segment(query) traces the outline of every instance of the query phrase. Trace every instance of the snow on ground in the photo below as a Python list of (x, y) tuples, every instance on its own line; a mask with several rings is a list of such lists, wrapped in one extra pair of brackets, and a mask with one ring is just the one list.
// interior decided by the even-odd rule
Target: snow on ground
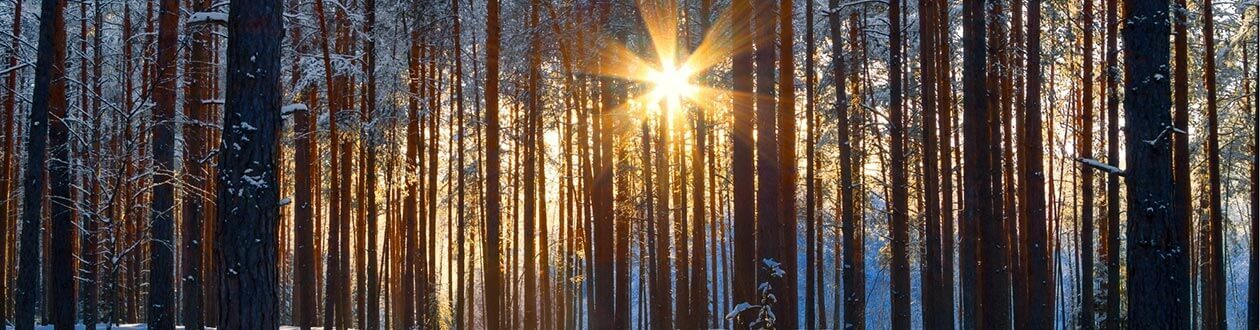
[[(96, 329), (101, 330), (113, 329), (128, 330), (147, 330), (147, 324), (121, 324), (115, 325), (111, 328), (106, 325), (102, 324), (96, 326)], [(38, 330), (52, 330), (55, 328), (51, 325), (38, 325), (33, 329)], [(299, 327), (291, 326), (281, 326), (279, 330), (293, 330), (300, 329)], [(86, 330), (84, 325), (76, 323), (75, 330)], [(14, 328), (10, 325), (3, 328), (6, 330), (13, 330)], [(184, 329), (184, 326), (177, 326), (176, 329)], [(311, 329), (322, 329), (321, 327), (315, 327)], [(208, 327), (204, 329), (213, 330), (213, 328)]]

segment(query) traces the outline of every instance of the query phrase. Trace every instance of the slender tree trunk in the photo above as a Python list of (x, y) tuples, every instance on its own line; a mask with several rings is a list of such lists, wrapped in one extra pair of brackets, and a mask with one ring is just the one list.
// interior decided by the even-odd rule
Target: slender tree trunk
[(908, 329), (911, 325), (910, 298), (912, 294), (910, 283), (910, 268), (908, 258), (909, 232), (908, 203), (908, 188), (905, 137), (905, 113), (902, 102), (903, 76), (902, 52), (901, 1), (894, 0), (889, 3), (889, 27), (890, 42), (889, 53), (890, 77), (890, 109), (889, 126), (891, 145), (892, 194), (890, 203), (891, 221), (890, 229), (892, 258), (890, 291), (892, 312), (891, 320), (893, 329)]
[[(49, 112), (64, 114), (67, 103), (65, 92), (65, 28), (64, 15), (65, 1), (45, 0), (41, 4), (41, 17), (50, 18), (41, 20), (35, 74), (35, 86), (32, 93), (32, 104), (29, 120), (27, 146), (27, 161), (24, 179), (24, 199), (20, 240), (20, 261), (18, 277), (19, 286), (16, 290), (14, 326), (19, 330), (31, 330), (34, 326), (36, 305), (39, 293), (40, 264), (39, 259), (43, 197), (46, 190), (43, 173), (47, 158)], [(64, 329), (73, 326), (73, 313), (71, 308), (69, 323), (57, 323), (58, 328)], [(67, 232), (71, 224), (67, 223), (57, 227)], [(70, 278), (66, 275), (62, 281), (51, 285), (64, 285)], [(69, 237), (57, 236), (61, 239)]]
[[(756, 67), (756, 127), (757, 131), (756, 146), (756, 175), (758, 186), (756, 198), (757, 212), (756, 260), (758, 291), (757, 305), (761, 305), (786, 319), (787, 301), (771, 299), (770, 295), (779, 296), (786, 294), (786, 277), (784, 249), (784, 221), (782, 217), (780, 181), (782, 170), (779, 160), (778, 140), (776, 130), (777, 112), (775, 107), (776, 93), (774, 82), (776, 71), (775, 31), (774, 24), (779, 14), (772, 1), (760, 1), (752, 3), (756, 13), (753, 17), (754, 60)], [(754, 321), (754, 325), (773, 326), (787, 323), (778, 319), (763, 316)]]
[(500, 250), (500, 191), (499, 108), (499, 69), (500, 33), (499, 0), (490, 0), (487, 4), (487, 62), (485, 99), (486, 109), (486, 161), (488, 165), (486, 187), (487, 197), (485, 201), (487, 212), (483, 245), (486, 254), (483, 258), (483, 267), (485, 286), (483, 299), (486, 318), (485, 323), (487, 327), (498, 327), (502, 325), (500, 319), (501, 307), (500, 296), (504, 290), (501, 279)]
[(954, 133), (953, 116), (954, 102), (952, 72), (952, 61), (949, 5), (939, 5), (936, 12), (937, 23), (936, 40), (939, 49), (936, 54), (937, 65), (938, 107), (940, 133), (939, 146), (940, 156), (941, 226), (941, 290), (937, 297), (937, 305), (942, 309), (938, 315), (942, 318), (940, 324), (943, 329), (950, 330), (954, 328), (956, 315), (954, 291), (954, 253), (955, 197), (953, 173), (956, 173), (953, 167), (952, 157), (955, 153), (951, 139)]
[[(1104, 240), (1106, 254), (1105, 261), (1107, 272), (1105, 307), (1106, 315), (1103, 327), (1110, 330), (1118, 329), (1120, 325), (1120, 260), (1119, 239), (1121, 206), (1119, 176), (1115, 175), (1108, 175), (1106, 184), (1107, 194), (1107, 215), (1106, 234)], [(1119, 144), (1119, 110), (1120, 96), (1117, 87), (1120, 77), (1117, 58), (1120, 51), (1117, 46), (1118, 15), (1117, 0), (1106, 0), (1106, 49), (1104, 70), (1106, 78), (1107, 110), (1108, 123), (1107, 132), (1107, 160), (1114, 166), (1119, 165), (1120, 157)]]
[(940, 205), (938, 187), (938, 179), (936, 120), (936, 88), (935, 38), (937, 25), (935, 3), (929, 0), (918, 0), (918, 7), (920, 18), (919, 29), (920, 90), (923, 132), (922, 148), (923, 192), (924, 239), (926, 260), (924, 269), (920, 269), (921, 285), (922, 320), (924, 327), (944, 328), (938, 289), (946, 283), (941, 278), (941, 269), (943, 265), (941, 252)]
[[(535, 225), (539, 198), (537, 191), (538, 186), (534, 180), (538, 173), (538, 152), (537, 133), (541, 107), (539, 88), (540, 73), (541, 41), (537, 33), (532, 33), (530, 43), (527, 94), (528, 112), (525, 117), (524, 139), (524, 192), (523, 243), (524, 247), (523, 266), (524, 289), (523, 296), (527, 301), (523, 304), (524, 314), (522, 329), (529, 330), (538, 328), (537, 308), (538, 303), (536, 258), (538, 254), (538, 248), (535, 241), (538, 230)], [(538, 0), (530, 0), (529, 23), (532, 31), (537, 29), (540, 4)]]
[(1226, 282), (1224, 238), (1223, 234), (1224, 218), (1222, 203), (1219, 122), (1217, 93), (1215, 35), (1213, 8), (1213, 0), (1204, 0), (1202, 4), (1204, 25), (1203, 36), (1204, 44), (1204, 66), (1205, 86), (1207, 94), (1207, 120), (1208, 130), (1207, 135), (1209, 190), (1207, 195), (1208, 203), (1208, 229), (1209, 269), (1206, 275), (1208, 279), (1204, 297), (1211, 301), (1205, 304), (1205, 326), (1209, 328), (1228, 328), (1226, 313)]
[(825, 313), (818, 313), (820, 302), (825, 312), (825, 297), (819, 301), (821, 284), (821, 252), (819, 247), (821, 232), (819, 228), (818, 205), (821, 200), (817, 195), (820, 185), (816, 183), (817, 179), (816, 166), (816, 148), (818, 129), (815, 94), (816, 72), (814, 68), (816, 47), (814, 32), (815, 24), (814, 20), (815, 0), (807, 0), (804, 10), (805, 28), (805, 62), (803, 68), (805, 72), (805, 112), (807, 129), (805, 142), (806, 146), (806, 186), (805, 201), (806, 205), (805, 220), (806, 240), (805, 267), (806, 271), (805, 322), (802, 327), (811, 328), (815, 327), (826, 328)]
[(1024, 276), (1029, 282), (1029, 324), (1053, 324), (1055, 307), (1047, 297), (1053, 297), (1053, 290), (1050, 278), (1049, 259), (1050, 251), (1047, 233), (1047, 223), (1043, 163), (1043, 149), (1035, 146), (1042, 146), (1041, 86), (1042, 82), (1041, 59), (1041, 0), (1033, 0), (1028, 3), (1028, 9), (1026, 59), (1026, 83), (1024, 97), (1025, 115), (1023, 119), (1025, 134), (1023, 144), (1030, 147), (1026, 149), (1021, 181), (1024, 186), (1023, 206), (1028, 230), (1025, 249), (1029, 257), (1028, 267), (1023, 269), (1029, 273)]
[[(13, 70), (5, 77), (5, 84), (7, 92), (3, 102), (4, 110), (4, 157), (0, 162), (0, 196), (10, 196), (13, 189), (14, 167), (19, 160), (15, 146), (17, 139), (15, 127), (16, 103), (19, 77), (22, 70)], [(20, 55), (21, 39), (16, 36), (22, 36), (22, 25), (23, 1), (15, 1), (13, 7), (12, 32), (13, 36), (7, 63), (8, 67), (12, 68), (17, 66)], [(10, 258), (7, 252), (4, 256), (0, 256), (0, 280), (0, 324), (7, 324), (9, 319), (7, 312), (9, 298)], [(18, 231), (16, 223), (11, 221), (12, 207), (8, 198), (0, 199), (0, 248), (10, 249), (13, 244), (9, 239), (9, 233)], [(12, 323), (18, 326), (18, 321)]]
[[(1185, 0), (1177, 0), (1172, 13), (1173, 25), (1173, 46), (1172, 99), (1173, 105), (1172, 126), (1182, 132), (1189, 132), (1189, 91), (1188, 87), (1189, 75), (1189, 54), (1187, 24), (1188, 7)], [(1170, 134), (1172, 159), (1172, 176), (1173, 188), (1171, 213), (1174, 220), (1186, 224), (1183, 240), (1189, 249), (1195, 247), (1191, 233), (1192, 223), (1191, 217), (1192, 207), (1191, 200), (1192, 196), (1191, 159), (1188, 134)], [(1203, 307), (1194, 294), (1195, 285), (1186, 286), (1187, 292), (1195, 302), (1190, 303), (1190, 324), (1194, 325), (1198, 314), (1194, 310)], [(1194, 265), (1191, 251), (1185, 251), (1188, 264)], [(1188, 269), (1188, 281), (1194, 281), (1193, 269)], [(1133, 49), (1125, 38), (1126, 54)], [(1126, 93), (1126, 121), (1129, 104), (1127, 100), (1129, 93)], [(1130, 7), (1126, 6), (1124, 11), (1132, 16)], [(1134, 135), (1126, 134), (1127, 139), (1135, 139)], [(1135, 217), (1130, 214), (1130, 223)], [(1127, 56), (1124, 63), (1128, 64)], [(1128, 157), (1132, 152), (1126, 152)], [(1130, 29), (1126, 26), (1125, 32)]]
[(177, 75), (176, 63), (178, 52), (176, 42), (179, 17), (179, 0), (161, 0), (158, 18), (159, 30), (154, 92), (155, 97), (153, 143), (153, 151), (156, 165), (150, 217), (152, 242), (150, 257), (148, 310), (146, 320), (151, 328), (164, 329), (174, 329), (176, 323), (174, 291), (175, 258), (174, 243), (174, 188), (172, 176), (174, 169), (174, 140)]
[[(755, 204), (750, 202), (755, 198), (755, 186), (753, 151), (753, 62), (751, 47), (734, 47), (739, 50), (732, 55), (732, 76), (734, 93), (732, 99), (733, 120), (731, 126), (733, 199), (741, 202), (733, 204), (733, 271), (732, 292), (737, 311), (743, 306), (757, 303), (757, 254), (755, 246), (756, 235)], [(751, 3), (747, 0), (732, 0), (731, 9), (733, 13), (732, 34), (738, 41), (751, 36), (752, 31), (750, 25), (752, 17)], [(738, 313), (735, 317), (735, 328), (746, 328), (756, 315), (754, 311)], [(739, 46), (750, 46), (742, 43)]]
[[(1081, 206), (1079, 240), (1080, 264), (1082, 277), (1079, 281), (1081, 285), (1080, 312), (1078, 325), (1087, 328), (1094, 328), (1094, 252), (1094, 212), (1095, 198), (1093, 170), (1082, 165), (1079, 169)], [(1093, 159), (1094, 117), (1093, 57), (1094, 11), (1093, 0), (1085, 0), (1082, 15), (1084, 34), (1083, 46), (1082, 85), (1083, 96), (1081, 103), (1080, 128), (1078, 132), (1077, 150), (1079, 150), (1078, 157), (1084, 159)]]
[[(1248, 302), (1248, 327), (1253, 329), (1260, 325), (1260, 280), (1260, 161), (1253, 156), (1251, 164), (1250, 182), (1251, 246), (1251, 250), (1249, 266), (1250, 270)], [(1255, 90), (1245, 92), (1252, 93), (1246, 99), (1244, 108), (1252, 110), (1253, 125), (1252, 150), (1253, 154), (1260, 154), (1260, 115), (1255, 111), (1260, 110), (1260, 105), (1254, 102), (1260, 102), (1260, 83), (1250, 81), (1248, 73), (1248, 52), (1244, 46), (1243, 54), (1244, 80), (1249, 82), (1243, 85), (1249, 86)]]
[(1187, 327), (1190, 321), (1189, 310), (1188, 248), (1186, 244), (1188, 231), (1186, 218), (1176, 216), (1178, 204), (1173, 203), (1174, 192), (1188, 182), (1173, 181), (1168, 136), (1177, 136), (1167, 124), (1172, 121), (1168, 111), (1170, 107), (1168, 73), (1168, 5), (1166, 0), (1142, 1), (1126, 0), (1127, 25), (1124, 31), (1126, 87), (1125, 117), (1128, 205), (1130, 212), (1127, 244), (1129, 272), (1128, 290), (1130, 303), (1128, 321), (1130, 326), (1136, 328), (1163, 327)]
[(216, 238), (221, 286), (220, 301), (226, 305), (220, 309), (218, 326), (226, 328), (237, 329), (278, 328), (279, 304), (277, 294), (276, 247), (279, 193), (275, 172), (279, 154), (280, 112), (280, 64), (282, 29), (282, 7), (280, 1), (231, 2), (228, 27), (228, 77), (223, 143), (223, 151), (219, 155), (219, 172), (220, 182), (217, 201), (220, 227)]
[[(778, 166), (781, 172), (779, 187), (779, 199), (780, 217), (782, 232), (780, 241), (782, 245), (781, 261), (786, 272), (782, 279), (782, 291), (776, 293), (780, 308), (776, 308), (783, 321), (777, 323), (787, 329), (798, 328), (799, 307), (797, 285), (799, 276), (797, 264), (798, 249), (796, 192), (798, 177), (796, 143), (795, 66), (794, 61), (793, 0), (779, 0), (779, 70), (778, 124)], [(907, 289), (907, 302), (909, 293)]]
[(364, 47), (365, 58), (363, 63), (366, 80), (363, 97), (366, 104), (364, 111), (367, 115), (367, 119), (364, 123), (365, 139), (362, 143), (366, 153), (366, 160), (364, 167), (366, 186), (364, 193), (366, 204), (361, 206), (367, 208), (367, 217), (364, 221), (367, 227), (366, 248), (366, 293), (360, 293), (361, 297), (366, 296), (365, 330), (377, 330), (380, 325), (380, 287), (377, 243), (378, 239), (378, 225), (379, 209), (376, 202), (378, 188), (377, 177), (378, 150), (382, 136), (375, 120), (376, 114), (376, 35), (374, 31), (376, 23), (376, 0), (367, 0), (363, 2), (366, 19), (363, 32), (366, 36)]

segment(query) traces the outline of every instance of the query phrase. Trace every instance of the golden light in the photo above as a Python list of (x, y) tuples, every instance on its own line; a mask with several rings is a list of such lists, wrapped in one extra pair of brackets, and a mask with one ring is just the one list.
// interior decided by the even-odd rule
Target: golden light
[(692, 98), (698, 93), (699, 88), (691, 83), (693, 71), (685, 67), (677, 68), (672, 65), (667, 65), (660, 70), (650, 70), (645, 76), (647, 81), (653, 84), (654, 88), (650, 95), (649, 102), (657, 102), (666, 101), (668, 106), (667, 111), (677, 111), (680, 105), (680, 101), (685, 98)]
[(669, 117), (684, 110), (684, 101), (693, 110), (706, 111), (721, 107), (722, 95), (732, 92), (705, 84), (702, 78), (709, 69), (729, 59), (732, 54), (749, 49), (752, 41), (746, 36), (730, 36), (730, 11), (722, 12), (700, 36), (699, 44), (689, 47), (689, 39), (680, 39), (680, 23), (677, 3), (673, 0), (638, 0), (639, 12), (650, 42), (649, 47), (639, 51), (652, 52), (656, 56), (646, 56), (618, 42), (605, 42), (598, 49), (600, 61), (592, 61), (582, 70), (603, 76), (642, 83), (647, 92), (635, 95), (617, 108), (628, 109), (640, 107), (648, 112), (659, 111)]

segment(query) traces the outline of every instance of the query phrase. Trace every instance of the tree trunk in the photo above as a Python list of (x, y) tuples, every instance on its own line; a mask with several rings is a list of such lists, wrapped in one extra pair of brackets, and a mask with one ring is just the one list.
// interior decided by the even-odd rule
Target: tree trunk
[(819, 200), (816, 167), (816, 148), (818, 128), (815, 99), (816, 72), (814, 68), (816, 47), (814, 32), (815, 24), (814, 20), (815, 0), (807, 0), (804, 10), (805, 18), (805, 62), (803, 68), (805, 72), (805, 112), (807, 129), (805, 142), (806, 146), (806, 190), (805, 197), (806, 209), (805, 216), (806, 240), (805, 265), (806, 272), (805, 321), (803, 328), (826, 327), (825, 316), (820, 319), (826, 313), (818, 314), (818, 304), (822, 303), (825, 312), (825, 297), (819, 302), (820, 293), (819, 288), (823, 287), (820, 274), (822, 264), (820, 256), (819, 242), (822, 241), (819, 228), (820, 221), (817, 215)]
[[(732, 97), (732, 163), (733, 199), (741, 202), (735, 203), (732, 217), (733, 229), (733, 279), (732, 283), (733, 301), (737, 304), (736, 311), (742, 306), (757, 303), (757, 268), (755, 204), (751, 202), (755, 197), (755, 186), (753, 151), (753, 60), (750, 47), (734, 47), (740, 50), (732, 54), (732, 76), (734, 93)], [(733, 13), (732, 35), (750, 37), (752, 32), (751, 28), (752, 10), (750, 0), (732, 0), (731, 9)], [(747, 328), (756, 313), (744, 312), (735, 315), (735, 328)], [(744, 40), (744, 37), (739, 37), (735, 40)], [(751, 46), (743, 43), (739, 46)]]
[[(1025, 249), (1029, 258), (1025, 278), (1029, 283), (1029, 324), (1051, 324), (1055, 317), (1054, 306), (1047, 297), (1053, 297), (1053, 290), (1050, 280), (1050, 251), (1047, 233), (1047, 223), (1042, 148), (1038, 147), (1028, 147), (1025, 152), (1024, 169), (1021, 173), (1024, 194), (1023, 204), (1028, 230)], [(1043, 78), (1041, 68), (1041, 0), (1033, 0), (1028, 3), (1026, 62), (1026, 83), (1024, 97), (1025, 115), (1023, 119), (1025, 130), (1023, 146), (1042, 146), (1041, 86)]]
[(499, 0), (490, 0), (487, 4), (487, 62), (485, 99), (486, 109), (486, 161), (488, 165), (486, 187), (487, 196), (485, 206), (487, 212), (483, 242), (485, 253), (482, 270), (485, 283), (484, 295), (485, 323), (487, 327), (500, 327), (502, 324), (500, 320), (501, 306), (500, 297), (503, 291), (501, 272), (499, 244), (500, 230), (500, 192), (499, 107), (499, 71), (500, 33)]
[(778, 189), (781, 235), (781, 255), (780, 260), (786, 273), (782, 278), (782, 289), (776, 294), (779, 303), (776, 309), (783, 320), (776, 323), (786, 329), (799, 328), (798, 323), (799, 307), (797, 285), (799, 277), (797, 263), (798, 249), (796, 192), (798, 179), (796, 141), (795, 68), (794, 61), (793, 0), (779, 0), (779, 77), (778, 118), (778, 167), (781, 173)]
[[(935, 37), (937, 33), (934, 29), (937, 27), (935, 2), (928, 0), (918, 0), (918, 8), (921, 19), (919, 26), (920, 97), (923, 131), (922, 144), (923, 150), (922, 163), (924, 234), (925, 267), (920, 270), (921, 284), (922, 322), (925, 327), (944, 328), (945, 324), (941, 320), (943, 306), (939, 306), (940, 287), (946, 283), (941, 278), (941, 269), (944, 265), (941, 253), (940, 205), (938, 187), (938, 172), (936, 122), (936, 65), (935, 60), (936, 44)], [(951, 280), (947, 285), (953, 285)]]
[[(1093, 278), (1094, 250), (1093, 240), (1094, 232), (1094, 170), (1083, 165), (1079, 168), (1080, 178), (1080, 202), (1081, 212), (1080, 217), (1079, 248), (1081, 273), (1083, 277), (1079, 279), (1081, 287), (1080, 306), (1078, 325), (1087, 328), (1094, 328), (1094, 282)], [(1094, 118), (1093, 57), (1093, 24), (1094, 20), (1093, 7), (1094, 0), (1085, 0), (1082, 12), (1082, 19), (1084, 31), (1082, 77), (1082, 85), (1083, 97), (1081, 103), (1080, 127), (1077, 140), (1078, 159), (1093, 159)]]
[(277, 0), (230, 3), (228, 29), (228, 79), (224, 119), (223, 151), (219, 155), (219, 182), (218, 198), (219, 230), (216, 237), (220, 277), (220, 302), (224, 303), (218, 317), (220, 327), (235, 329), (252, 329), (275, 328), (279, 326), (279, 304), (277, 296), (276, 247), (279, 193), (275, 171), (279, 154), (280, 112), (280, 68), (281, 40), (283, 36), (281, 3)]
[[(785, 294), (786, 270), (781, 270), (786, 259), (783, 254), (785, 244), (780, 195), (781, 173), (777, 140), (774, 78), (776, 73), (775, 31), (774, 24), (779, 14), (772, 1), (758, 1), (753, 4), (756, 13), (753, 17), (754, 60), (756, 67), (756, 158), (756, 176), (758, 184), (756, 199), (757, 213), (756, 259), (758, 291), (757, 304), (774, 311), (774, 315), (786, 315), (787, 301), (771, 299), (771, 295), (780, 296)], [(784, 321), (763, 316), (754, 321), (754, 325), (777, 326)]]
[[(1106, 315), (1103, 327), (1109, 330), (1120, 329), (1120, 261), (1119, 238), (1121, 205), (1119, 175), (1108, 175), (1106, 184), (1107, 194), (1107, 215), (1106, 234), (1103, 238), (1106, 252), (1105, 261), (1107, 272), (1105, 309)], [(1104, 70), (1106, 76), (1107, 110), (1108, 124), (1107, 131), (1107, 160), (1114, 166), (1119, 165), (1120, 158), (1119, 145), (1119, 108), (1120, 96), (1117, 87), (1119, 79), (1117, 36), (1118, 25), (1117, 18), (1118, 12), (1116, 0), (1106, 0), (1106, 49)]]
[[(538, 328), (537, 309), (538, 303), (536, 258), (538, 254), (536, 243), (537, 229), (535, 225), (539, 198), (537, 191), (538, 186), (534, 180), (538, 173), (538, 152), (537, 133), (541, 107), (539, 88), (540, 73), (541, 41), (536, 33), (532, 33), (530, 40), (528, 67), (527, 104), (528, 108), (524, 124), (523, 148), (524, 152), (524, 188), (523, 243), (524, 247), (523, 266), (524, 289), (523, 296), (527, 301), (523, 304), (524, 314), (522, 329), (529, 330)], [(540, 6), (539, 0), (531, 0), (528, 18), (531, 30), (537, 29)]]
[[(18, 87), (18, 82), (21, 70), (13, 70), (5, 77), (5, 84), (7, 92), (3, 102), (4, 110), (4, 157), (0, 162), (0, 196), (10, 196), (13, 189), (14, 167), (19, 160), (15, 146), (17, 139), (15, 127), (16, 117), (16, 103)], [(11, 222), (12, 206), (8, 198), (0, 199), (0, 248), (11, 250), (12, 243), (9, 239), (9, 233), (17, 230), (16, 222)], [(0, 324), (8, 324), (7, 303), (9, 299), (10, 258), (8, 253), (4, 256), (0, 256), (0, 275), (4, 275), (0, 280)], [(13, 7), (12, 36), (22, 36), (23, 1), (16, 1)], [(8, 57), (7, 66), (12, 68), (17, 66), (20, 55), (19, 51), (11, 51)], [(21, 46), (21, 39), (14, 37), (9, 49), (18, 50)], [(12, 323), (18, 326), (18, 321)]]
[(1173, 180), (1168, 135), (1177, 136), (1167, 125), (1171, 120), (1168, 110), (1170, 106), (1168, 79), (1168, 5), (1166, 0), (1144, 1), (1126, 0), (1127, 25), (1124, 30), (1126, 89), (1125, 107), (1126, 162), (1129, 167), (1126, 171), (1128, 206), (1130, 212), (1127, 244), (1129, 272), (1128, 290), (1130, 304), (1128, 322), (1133, 328), (1170, 327), (1184, 328), (1189, 326), (1188, 269), (1188, 226), (1186, 218), (1177, 216), (1178, 204), (1173, 203), (1174, 191), (1187, 183)]
[[(47, 162), (47, 151), (49, 112), (64, 114), (67, 103), (65, 92), (65, 28), (64, 15), (65, 1), (43, 0), (41, 6), (41, 17), (52, 18), (41, 20), (35, 74), (35, 86), (32, 93), (32, 105), (29, 117), (27, 148), (28, 152), (24, 183), (25, 188), (20, 243), (20, 261), (18, 279), (19, 286), (16, 290), (14, 326), (19, 330), (31, 330), (34, 326), (36, 305), (38, 300), (40, 271), (39, 252), (41, 235), (42, 205), (45, 189), (43, 172)], [(73, 304), (66, 322), (59, 322), (57, 326), (64, 329), (73, 326)], [(68, 222), (55, 228), (58, 234), (68, 234), (71, 226)], [(70, 278), (67, 273), (60, 281), (49, 285), (65, 285)], [(69, 239), (69, 237), (59, 235), (57, 239)], [(70, 251), (66, 250), (65, 260)]]
[(152, 244), (150, 251), (149, 289), (147, 322), (151, 328), (164, 329), (174, 329), (176, 323), (174, 291), (175, 258), (174, 247), (174, 188), (172, 176), (174, 172), (174, 140), (177, 74), (176, 64), (178, 52), (176, 42), (179, 17), (179, 0), (161, 0), (159, 17), (157, 62), (155, 68), (156, 79), (154, 89), (155, 106), (154, 111), (153, 151), (156, 168), (154, 172), (156, 185), (153, 189), (150, 213)]
[(940, 312), (942, 329), (950, 330), (954, 329), (956, 314), (954, 292), (954, 254), (955, 196), (954, 186), (953, 149), (952, 138), (954, 133), (953, 116), (954, 103), (952, 71), (952, 61), (949, 6), (941, 5), (937, 7), (936, 17), (938, 26), (935, 37), (939, 49), (936, 54), (937, 65), (938, 107), (940, 133), (939, 146), (940, 155), (941, 203), (941, 259), (942, 270), (940, 278), (943, 284), (939, 293), (937, 305), (942, 308)]
[(1205, 275), (1207, 284), (1204, 288), (1205, 309), (1204, 313), (1205, 321), (1204, 326), (1208, 328), (1228, 328), (1226, 313), (1226, 288), (1225, 253), (1223, 237), (1224, 216), (1222, 212), (1222, 201), (1219, 126), (1217, 91), (1215, 37), (1213, 6), (1212, 0), (1204, 0), (1203, 5), (1204, 74), (1207, 97), (1207, 149), (1209, 191), (1207, 195), (1208, 203), (1208, 215), (1207, 224), (1209, 235), (1207, 241), (1209, 252), (1208, 269)]
[(909, 235), (908, 192), (905, 135), (905, 114), (902, 102), (903, 78), (901, 22), (901, 1), (894, 0), (889, 3), (889, 23), (890, 107), (889, 128), (891, 144), (891, 176), (892, 192), (889, 207), (891, 219), (890, 229), (891, 241), (891, 276), (890, 291), (892, 311), (891, 322), (893, 329), (908, 329), (911, 325), (910, 297), (912, 293), (910, 285), (910, 268), (908, 258)]

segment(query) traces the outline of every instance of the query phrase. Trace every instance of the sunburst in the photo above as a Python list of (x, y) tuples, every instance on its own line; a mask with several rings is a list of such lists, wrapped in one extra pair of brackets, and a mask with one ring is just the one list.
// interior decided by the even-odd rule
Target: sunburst
[(600, 75), (637, 82), (646, 85), (646, 92), (634, 96), (620, 107), (643, 105), (647, 109), (663, 109), (663, 114), (680, 113), (690, 105), (706, 110), (716, 107), (719, 96), (732, 92), (706, 84), (703, 78), (711, 68), (729, 59), (733, 53), (747, 47), (749, 38), (732, 36), (729, 32), (729, 11), (723, 13), (712, 23), (695, 49), (688, 52), (687, 47), (680, 47), (678, 7), (673, 0), (642, 0), (637, 3), (642, 21), (650, 39), (655, 58), (641, 56), (622, 43), (610, 41), (602, 45), (600, 52), (601, 65), (594, 72)]

